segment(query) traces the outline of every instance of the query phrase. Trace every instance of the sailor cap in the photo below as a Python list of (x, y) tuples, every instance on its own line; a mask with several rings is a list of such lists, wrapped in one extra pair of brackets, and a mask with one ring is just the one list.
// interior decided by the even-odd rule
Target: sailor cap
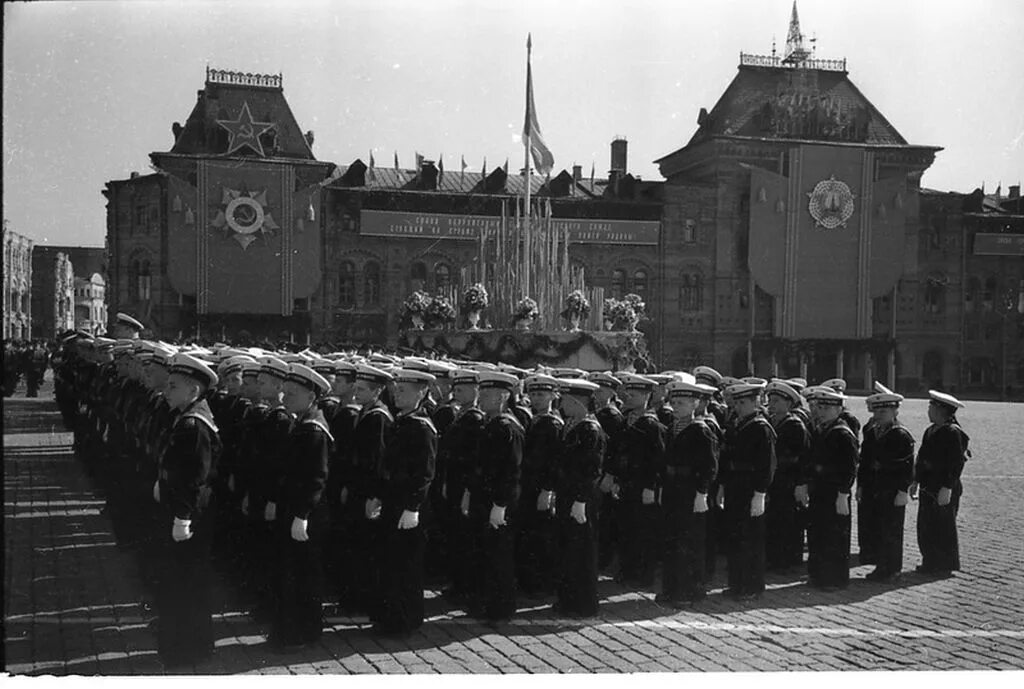
[(807, 387), (807, 383), (806, 379), (799, 377), (795, 377), (784, 380), (786, 383), (799, 392)]
[(761, 384), (741, 382), (731, 385), (726, 388), (725, 393), (735, 400), (760, 395), (765, 386)]
[(530, 372), (526, 370), (509, 364), (499, 363), (498, 366), (498, 370), (502, 372), (516, 376), (518, 380), (521, 379), (528, 375)]
[(845, 393), (847, 386), (846, 381), (840, 378), (833, 378), (825, 381), (820, 385)]
[(640, 377), (646, 378), (651, 381), (657, 386), (663, 386), (676, 379), (673, 374), (663, 373), (656, 373), (652, 374), (646, 374)]
[(742, 382), (741, 380), (732, 376), (723, 376), (720, 385), (725, 388), (735, 385)]
[(699, 398), (706, 394), (702, 386), (696, 383), (683, 380), (673, 380), (666, 385), (666, 393), (669, 398), (676, 397), (682, 397)]
[(876, 381), (873, 385), (873, 388), (876, 393), (892, 393), (893, 391), (888, 388), (880, 382)]
[(792, 403), (796, 404), (800, 402), (801, 396), (799, 392), (787, 382), (780, 380), (774, 380), (766, 386), (765, 390), (766, 394), (770, 395), (774, 394), (786, 398)]
[(260, 365), (260, 373), (264, 373), (283, 380), (287, 377), (289, 370), (289, 365), (280, 358), (272, 355), (258, 357), (257, 361)]
[(554, 377), (559, 379), (564, 378), (585, 379), (587, 375), (587, 372), (578, 368), (553, 368), (549, 373)]
[(308, 366), (313, 370), (322, 375), (335, 375), (337, 371), (335, 362), (324, 358), (317, 358)]
[(363, 380), (379, 384), (384, 384), (394, 379), (389, 372), (385, 371), (378, 367), (367, 364), (361, 364), (356, 367), (356, 380)]
[(947, 407), (955, 411), (956, 409), (963, 408), (965, 405), (957, 399), (951, 395), (937, 390), (928, 390), (929, 396), (932, 401)]
[(623, 388), (630, 390), (652, 391), (659, 383), (651, 377), (627, 373), (620, 378)]
[(116, 323), (130, 327), (138, 331), (142, 331), (144, 328), (143, 324), (134, 318), (122, 312), (118, 312), (116, 315)]
[(437, 360), (429, 360), (429, 372), (437, 377), (446, 379), (450, 378), (456, 369), (455, 365), (445, 361)]
[(498, 371), (488, 371), (479, 373), (479, 385), (480, 389), (496, 388), (512, 391), (515, 387), (519, 380), (515, 375)]
[(288, 372), (286, 377), (286, 381), (300, 384), (320, 395), (325, 394), (330, 388), (330, 384), (320, 373), (309, 367), (303, 364), (297, 363), (291, 363), (288, 367)]
[(458, 368), (451, 374), (452, 386), (466, 384), (473, 385), (477, 385), (479, 381), (479, 373), (473, 369), (465, 368)]
[(221, 363), (221, 375), (223, 376), (230, 375), (243, 369), (243, 365), (247, 362), (256, 363), (254, 359), (247, 355), (239, 355), (228, 358)]
[(867, 408), (870, 410), (885, 408), (897, 408), (904, 399), (903, 395), (891, 392), (881, 392), (868, 396), (865, 400)]
[(809, 396), (808, 399), (820, 405), (833, 406), (842, 405), (847, 398), (841, 391), (822, 385), (824, 386), (817, 386)]
[(755, 385), (765, 386), (769, 383), (766, 379), (754, 376), (749, 376), (741, 379), (743, 383)]
[(708, 366), (698, 366), (693, 369), (693, 374), (697, 382), (701, 382), (717, 386), (721, 384), (723, 377), (718, 371)]
[(561, 392), (566, 394), (586, 396), (591, 396), (600, 386), (596, 383), (580, 378), (558, 378), (559, 386)]
[(394, 371), (394, 379), (396, 383), (410, 383), (422, 385), (427, 385), (436, 381), (436, 377), (427, 371), (418, 369), (402, 368)]
[(184, 375), (208, 387), (214, 386), (218, 381), (218, 376), (207, 363), (189, 354), (183, 353), (177, 353), (171, 360), (169, 370), (170, 374)]
[(357, 365), (353, 362), (341, 360), (334, 360), (333, 365), (334, 371), (336, 375), (354, 378), (357, 371)]
[(614, 389), (619, 387), (621, 380), (608, 372), (593, 372), (587, 375), (586, 379), (598, 384), (600, 386)]
[(527, 377), (524, 382), (524, 387), (527, 392), (536, 391), (557, 391), (559, 388), (559, 379), (545, 374), (534, 374)]

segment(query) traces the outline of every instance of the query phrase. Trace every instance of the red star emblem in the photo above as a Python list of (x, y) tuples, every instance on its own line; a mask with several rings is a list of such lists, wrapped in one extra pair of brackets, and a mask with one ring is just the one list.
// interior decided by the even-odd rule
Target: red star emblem
[(244, 101), (238, 120), (217, 120), (217, 123), (228, 131), (231, 137), (226, 154), (230, 154), (246, 146), (250, 148), (261, 156), (265, 155), (259, 136), (275, 126), (274, 123), (258, 122), (254, 121), (247, 102)]

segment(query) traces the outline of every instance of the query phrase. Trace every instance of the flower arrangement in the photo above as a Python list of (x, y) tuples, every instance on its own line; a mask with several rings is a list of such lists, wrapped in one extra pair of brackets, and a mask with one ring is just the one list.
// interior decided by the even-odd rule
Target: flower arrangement
[(402, 304), (400, 308), (400, 322), (406, 326), (411, 323), (420, 330), (428, 308), (430, 307), (432, 299), (426, 292), (417, 290), (410, 294)]
[(589, 301), (582, 291), (577, 289), (570, 293), (566, 299), (563, 315), (570, 317), (586, 318), (590, 312), (590, 305)]
[(516, 321), (536, 318), (539, 314), (537, 302), (531, 298), (525, 297), (518, 302), (513, 313), (513, 320)]
[(432, 298), (425, 311), (425, 320), (429, 328), (442, 328), (455, 322), (456, 318), (456, 312), (449, 299), (441, 295), (437, 295)]
[(483, 284), (477, 283), (467, 288), (464, 292), (461, 307), (462, 312), (467, 313), (469, 312), (480, 311), (488, 306), (489, 301), (487, 291)]
[(612, 325), (611, 329), (619, 331), (632, 331), (640, 319), (633, 305), (628, 301), (624, 299), (622, 300), (612, 299), (610, 307), (606, 302), (606, 309), (604, 315), (605, 320), (610, 321)]
[(642, 321), (646, 318), (645, 311), (645, 303), (640, 296), (634, 293), (626, 294), (623, 301), (631, 307), (636, 314), (638, 322)]

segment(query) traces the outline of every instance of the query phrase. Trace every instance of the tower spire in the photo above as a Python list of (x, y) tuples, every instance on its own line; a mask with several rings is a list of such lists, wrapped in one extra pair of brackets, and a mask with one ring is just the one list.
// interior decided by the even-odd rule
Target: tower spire
[(788, 30), (785, 54), (783, 61), (785, 63), (793, 63), (798, 64), (806, 60), (809, 55), (809, 51), (804, 48), (803, 41), (803, 35), (801, 31), (796, 1), (794, 0), (792, 8), (791, 17)]

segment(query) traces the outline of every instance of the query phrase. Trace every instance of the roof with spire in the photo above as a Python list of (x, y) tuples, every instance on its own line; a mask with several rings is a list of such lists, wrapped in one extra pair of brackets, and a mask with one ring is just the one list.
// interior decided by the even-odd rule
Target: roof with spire
[(177, 122), (172, 129), (175, 139), (171, 153), (179, 154), (224, 155), (315, 160), (310, 144), (300, 128), (284, 96), (281, 75), (266, 75), (235, 72), (207, 68), (205, 88), (199, 91), (196, 105), (182, 128)]
[(710, 112), (702, 108), (698, 120), (699, 128), (683, 149), (710, 139), (724, 137), (833, 142), (883, 146), (908, 146), (907, 141), (867, 98), (848, 77), (845, 60), (819, 59), (806, 49), (796, 5), (794, 1), (787, 37), (786, 51), (783, 57), (776, 56), (774, 48), (770, 56), (741, 53), (738, 72)]

